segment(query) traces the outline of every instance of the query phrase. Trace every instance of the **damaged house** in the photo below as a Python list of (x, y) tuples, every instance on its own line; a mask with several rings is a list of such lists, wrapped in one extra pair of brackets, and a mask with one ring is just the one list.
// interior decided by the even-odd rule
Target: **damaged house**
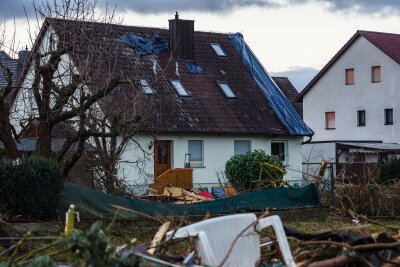
[[(59, 73), (69, 72), (85, 77), (85, 94), (76, 95), (72, 101), (77, 101), (86, 94), (95, 94), (97, 90), (117, 77), (130, 81), (117, 86), (110, 94), (92, 107), (102, 115), (113, 114), (112, 119), (133, 123), (122, 130), (117, 143), (127, 140), (125, 144), (117, 147), (121, 153), (117, 175), (140, 190), (166, 172), (186, 172), (193, 177), (193, 183), (205, 187), (217, 185), (227, 160), (233, 155), (259, 149), (280, 157), (289, 169), (285, 179), (292, 181), (301, 179), (302, 158), (299, 152), (304, 137), (313, 134), (285, 94), (293, 100), (297, 92), (286, 78), (272, 79), (245, 42), (242, 35), (194, 31), (194, 21), (179, 19), (177, 14), (174, 19), (169, 20), (169, 29), (129, 26), (101, 23), (64, 20), (47, 18), (33, 50), (57, 47), (57, 43), (79, 36), (67, 54), (63, 56)], [(33, 96), (29, 90), (20, 90), (16, 106), (19, 110), (14, 119), (16, 125), (21, 125), (22, 112), (35, 118), (35, 104), (26, 104)], [(30, 88), (34, 82), (31, 73), (35, 59), (31, 57), (20, 82), (23, 88)]]

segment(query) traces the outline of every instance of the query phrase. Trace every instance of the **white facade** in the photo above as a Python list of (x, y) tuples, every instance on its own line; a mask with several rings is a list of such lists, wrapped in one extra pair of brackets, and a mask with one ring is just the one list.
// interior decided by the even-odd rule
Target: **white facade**
[[(379, 140), (388, 143), (400, 143), (400, 65), (393, 60), (363, 37), (361, 36), (356, 40), (303, 97), (303, 113), (305, 123), (314, 131), (313, 141), (344, 140)], [(335, 121), (336, 129), (325, 129), (325, 112), (335, 111), (336, 117)], [(371, 66), (381, 66), (381, 82), (371, 83)], [(355, 76), (355, 83), (351, 85), (345, 85), (345, 71), (349, 68), (354, 68)], [(384, 109), (393, 109), (393, 125), (384, 125)], [(357, 110), (365, 110), (366, 118), (366, 126), (357, 126)]]
[[(193, 174), (194, 184), (205, 186), (209, 186), (218, 185), (218, 177), (223, 178), (223, 171), (226, 163), (234, 153), (234, 140), (247, 140), (251, 141), (251, 150), (259, 149), (264, 150), (267, 154), (271, 154), (271, 141), (281, 141), (285, 142), (285, 163), (288, 173), (284, 178), (292, 182), (300, 181), (302, 176), (301, 171), (301, 164), (302, 160), (300, 155), (302, 137), (282, 137), (271, 139), (266, 137), (254, 136), (249, 137), (228, 135), (190, 135), (186, 134), (176, 135), (169, 134), (169, 135), (148, 136), (144, 135), (134, 137), (137, 143), (130, 142), (122, 157), (122, 161), (126, 163), (120, 165), (120, 176), (124, 176), (131, 185), (140, 187), (154, 181), (154, 161), (153, 148), (154, 137), (158, 140), (171, 140), (171, 168), (184, 168), (185, 156), (188, 152), (188, 140), (203, 140), (203, 167), (193, 167)], [(144, 153), (142, 149), (146, 150)]]
[[(400, 65), (361, 35), (353, 43), (320, 78), (303, 97), (303, 117), (305, 122), (315, 133), (312, 139), (315, 144), (307, 144), (303, 145), (302, 155), (309, 154), (312, 159), (319, 155), (328, 160), (335, 158), (334, 145), (318, 143), (320, 141), (330, 141), (334, 143), (338, 141), (381, 141), (385, 143), (400, 143)], [(335, 112), (335, 129), (326, 129), (325, 112)], [(381, 72), (381, 82), (371, 82), (371, 70), (372, 66), (380, 66)], [(354, 68), (354, 84), (345, 85), (345, 70)], [(358, 126), (356, 112), (360, 110), (365, 110), (366, 126)], [(385, 109), (393, 109), (393, 125), (385, 125)], [(314, 152), (310, 152), (313, 148)]]

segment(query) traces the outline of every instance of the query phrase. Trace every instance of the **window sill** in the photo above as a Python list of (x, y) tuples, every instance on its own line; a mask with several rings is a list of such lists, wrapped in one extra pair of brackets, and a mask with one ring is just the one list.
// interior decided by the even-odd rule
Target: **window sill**
[(356, 83), (345, 83), (345, 85), (354, 85)]
[(325, 130), (335, 130), (337, 128), (325, 128)]
[(357, 127), (365, 127), (367, 125), (357, 125)]
[(394, 124), (392, 123), (386, 123), (383, 125), (389, 125), (389, 126)]
[(380, 83), (382, 81), (371, 81), (371, 83)]
[(192, 169), (199, 168), (205, 168), (207, 167), (203, 164), (197, 164), (193, 165), (191, 163), (189, 168), (194, 168)]

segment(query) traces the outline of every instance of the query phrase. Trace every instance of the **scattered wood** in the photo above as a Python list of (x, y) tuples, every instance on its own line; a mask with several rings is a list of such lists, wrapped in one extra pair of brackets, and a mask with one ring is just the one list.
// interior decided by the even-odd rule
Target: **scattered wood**
[(182, 188), (176, 187), (169, 185), (168, 185), (164, 187), (164, 190), (162, 194), (156, 193), (152, 191), (147, 194), (146, 199), (165, 203), (172, 202), (175, 204), (185, 204), (198, 202), (203, 201), (208, 201), (213, 200), (205, 197), (204, 197), (189, 191)]

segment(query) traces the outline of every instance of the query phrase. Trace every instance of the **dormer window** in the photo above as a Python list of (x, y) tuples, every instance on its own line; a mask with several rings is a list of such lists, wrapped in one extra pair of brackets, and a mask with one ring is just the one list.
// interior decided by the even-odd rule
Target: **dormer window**
[(143, 90), (146, 94), (152, 94), (156, 93), (154, 89), (150, 86), (146, 80), (142, 79), (140, 80), (140, 84)]
[(212, 43), (210, 44), (213, 49), (218, 56), (221, 57), (225, 57), (227, 56), (220, 45), (221, 44), (216, 43)]
[(227, 98), (236, 98), (236, 96), (231, 89), (227, 83), (222, 81), (218, 81), (217, 83), (219, 87)]
[(178, 80), (170, 80), (171, 84), (173, 85), (179, 96), (189, 96), (189, 94), (185, 88), (183, 87), (182, 83)]

